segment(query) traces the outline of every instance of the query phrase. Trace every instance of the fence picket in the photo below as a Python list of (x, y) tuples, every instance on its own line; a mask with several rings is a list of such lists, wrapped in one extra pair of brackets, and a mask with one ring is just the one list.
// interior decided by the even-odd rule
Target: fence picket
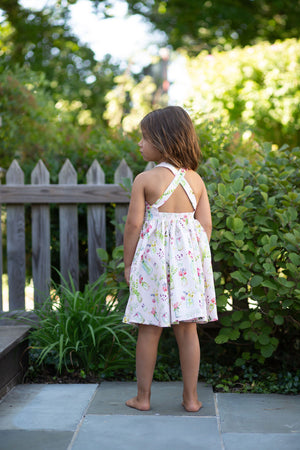
[(155, 162), (151, 161), (149, 161), (146, 166), (145, 171), (146, 171), (150, 170), (156, 166)]
[[(123, 244), (123, 234), (120, 229), (120, 225), (124, 223), (123, 217), (127, 215), (128, 211), (128, 204), (124, 205), (116, 204), (115, 216), (116, 224), (116, 246)], [(131, 170), (123, 158), (115, 172), (114, 179), (115, 184), (122, 184), (125, 178), (129, 178), (132, 183), (133, 179), (133, 174)], [(129, 200), (129, 195), (128, 198)]]
[[(0, 202), (0, 313), (3, 309), (3, 305), (2, 288), (2, 283), (3, 265), (3, 258), (2, 239), (2, 206)], [(1, 186), (1, 181), (2, 175), (3, 173), (4, 175), (5, 171), (4, 169), (0, 167), (0, 184)]]
[[(69, 281), (69, 276), (71, 276), (74, 282), (76, 289), (78, 289), (79, 283), (79, 259), (78, 236), (78, 220), (77, 205), (59, 205), (59, 212), (60, 234), (60, 271), (63, 278), (67, 281)], [(77, 185), (77, 174), (71, 162), (67, 159), (64, 164), (59, 174), (59, 185)]]
[[(17, 310), (25, 308), (25, 220), (24, 205), (7, 205), (7, 262), (9, 293), (9, 306), (10, 310)], [(14, 160), (7, 171), (6, 178), (6, 185), (24, 185), (24, 174), (17, 161)]]
[[(30, 203), (32, 210), (32, 270), (34, 286), (34, 304), (40, 303), (49, 292), (51, 271), (50, 250), (50, 203), (57, 203), (59, 207), (60, 249), (60, 270), (62, 277), (68, 281), (70, 273), (77, 289), (79, 284), (78, 214), (77, 206), (79, 202), (87, 204), (88, 248), (88, 261), (89, 283), (96, 281), (103, 270), (96, 248), (106, 249), (106, 204), (115, 203), (116, 236), (115, 245), (120, 245), (123, 241), (123, 233), (117, 226), (123, 223), (123, 217), (127, 215), (130, 194), (118, 185), (124, 183), (124, 178), (128, 178), (132, 182), (133, 174), (123, 158), (115, 173), (114, 184), (105, 185), (105, 175), (99, 163), (95, 160), (87, 172), (87, 184), (77, 185), (77, 173), (70, 161), (66, 160), (59, 174), (59, 185), (51, 185), (49, 172), (42, 161), (38, 162), (31, 174), (31, 185), (24, 185), (24, 174), (16, 160), (12, 162), (6, 176), (6, 185), (0, 185), (0, 196), (2, 203), (6, 205), (7, 217), (7, 251), (9, 287), (9, 311), (25, 309), (25, 222), (24, 203)], [(148, 163), (145, 170), (149, 170), (153, 167), (153, 163)], [(0, 253), (2, 244), (0, 228)], [(1, 253), (0, 258), (0, 276), (1, 272)], [(112, 240), (112, 236), (107, 237)]]
[[(97, 253), (97, 248), (101, 248), (106, 249), (106, 212), (105, 205), (92, 204), (87, 207), (88, 240), (88, 262), (89, 282), (92, 283), (96, 281), (103, 272), (103, 267)], [(98, 161), (94, 160), (87, 173), (87, 184), (100, 185), (105, 183), (105, 175)]]
[[(49, 293), (51, 272), (50, 253), (50, 209), (48, 205), (32, 205), (32, 269), (34, 288), (34, 304), (41, 303)], [(32, 172), (31, 177), (31, 185), (49, 185), (50, 181), (49, 173), (43, 162), (40, 160)]]

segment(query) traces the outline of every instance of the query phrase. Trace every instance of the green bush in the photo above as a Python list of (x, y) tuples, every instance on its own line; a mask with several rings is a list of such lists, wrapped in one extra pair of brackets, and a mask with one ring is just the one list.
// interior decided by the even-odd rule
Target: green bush
[(134, 361), (135, 339), (127, 326), (122, 323), (123, 312), (119, 310), (117, 294), (115, 290), (105, 284), (105, 276), (101, 276), (98, 281), (91, 285), (86, 285), (83, 292), (76, 291), (71, 279), (69, 284), (56, 285), (47, 301), (35, 310), (38, 320), (29, 322), (33, 328), (30, 334), (31, 349), (40, 351), (37, 361), (39, 365), (51, 362), (56, 368), (59, 373), (67, 371), (82, 370), (87, 374), (96, 374), (104, 376), (112, 371), (122, 370), (134, 367)]
[[(298, 333), (300, 324), (300, 236), (299, 211), (300, 201), (299, 184), (300, 148), (289, 149), (285, 146), (274, 152), (270, 144), (265, 144), (258, 155), (257, 160), (251, 164), (245, 159), (235, 159), (229, 152), (223, 152), (219, 159), (212, 157), (201, 166), (200, 170), (206, 182), (211, 203), (213, 230), (211, 245), (213, 255), (218, 309), (224, 312), (221, 318), (222, 327), (215, 341), (220, 344), (234, 341), (251, 343), (255, 350), (244, 351), (236, 363), (242, 365), (245, 361), (253, 358), (263, 362), (265, 358), (272, 356), (276, 350), (280, 353), (281, 346), (285, 345), (291, 359), (296, 363), (297, 350), (299, 345)], [(232, 312), (226, 311), (228, 304), (232, 305)], [(282, 357), (287, 359), (287, 354)]]
[(268, 141), (280, 146), (286, 143), (292, 147), (300, 144), (299, 136), (300, 124), (300, 80), (298, 75), (300, 70), (300, 40), (291, 39), (273, 44), (263, 42), (256, 45), (224, 52), (213, 50), (211, 55), (203, 51), (195, 58), (186, 57), (187, 69), (190, 79), (190, 93), (187, 104), (192, 112), (197, 115), (199, 111), (204, 112), (207, 119), (223, 117), (223, 129), (232, 122), (245, 125), (255, 133), (256, 139), (263, 141)]
[(46, 82), (43, 74), (38, 74), (27, 69), (16, 67), (15, 71), (6, 70), (0, 73), (0, 90), (1, 102), (0, 109), (1, 121), (0, 134), (1, 144), (0, 148), (1, 166), (7, 170), (13, 159), (17, 159), (26, 175), (26, 180), (30, 180), (30, 172), (39, 159), (43, 159), (48, 167), (48, 158), (52, 160), (50, 165), (58, 172), (61, 168), (57, 165), (60, 155), (65, 155), (71, 152), (77, 154), (83, 145), (83, 132), (79, 127), (75, 127), (68, 115), (58, 111), (52, 98), (46, 91)]
[(200, 380), (204, 380), (213, 386), (214, 391), (220, 392), (261, 393), (300, 394), (300, 373), (299, 369), (293, 373), (283, 368), (279, 368), (276, 372), (262, 366), (258, 367), (246, 365), (237, 368), (233, 366), (223, 365), (216, 363), (210, 363), (203, 361), (200, 367)]

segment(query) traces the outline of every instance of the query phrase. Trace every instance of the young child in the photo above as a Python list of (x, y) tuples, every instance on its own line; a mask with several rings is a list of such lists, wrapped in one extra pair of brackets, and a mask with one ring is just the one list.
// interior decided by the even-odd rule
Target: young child
[(156, 167), (137, 176), (133, 184), (131, 198), (124, 236), (124, 251), (125, 277), (130, 286), (130, 294), (123, 322), (137, 324), (139, 328), (136, 353), (137, 396), (127, 401), (125, 405), (141, 410), (149, 410), (152, 379), (156, 361), (158, 344), (163, 327), (173, 327), (178, 346), (183, 379), (183, 406), (188, 411), (198, 411), (202, 405), (198, 399), (197, 386), (200, 361), (200, 348), (196, 324), (217, 320), (217, 313), (209, 244), (212, 226), (209, 201), (203, 180), (195, 171), (199, 163), (200, 151), (196, 134), (190, 117), (181, 107), (170, 106), (152, 112), (145, 116), (141, 123), (142, 138), (138, 145), (145, 161), (153, 161), (157, 163)]

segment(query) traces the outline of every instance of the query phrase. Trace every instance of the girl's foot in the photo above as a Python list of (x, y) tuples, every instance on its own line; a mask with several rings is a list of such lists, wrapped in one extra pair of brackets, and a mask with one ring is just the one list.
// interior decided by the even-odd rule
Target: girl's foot
[(197, 401), (189, 402), (182, 402), (182, 406), (184, 407), (187, 412), (197, 412), (202, 408), (202, 404), (198, 399)]
[(127, 400), (125, 404), (129, 407), (134, 408), (141, 411), (146, 411), (150, 410), (150, 402), (146, 400), (139, 400), (138, 397), (134, 397), (134, 398)]

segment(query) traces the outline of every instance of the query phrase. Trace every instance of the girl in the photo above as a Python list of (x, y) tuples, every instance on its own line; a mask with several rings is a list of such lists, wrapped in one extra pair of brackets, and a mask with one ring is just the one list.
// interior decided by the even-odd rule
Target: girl
[(202, 405), (198, 399), (197, 386), (200, 361), (200, 349), (196, 324), (217, 320), (217, 314), (209, 245), (209, 241), (212, 227), (209, 202), (204, 182), (195, 171), (199, 162), (200, 152), (196, 134), (190, 116), (181, 107), (171, 106), (151, 112), (141, 122), (142, 138), (138, 145), (145, 161), (153, 161), (157, 163), (156, 167), (137, 176), (133, 184), (131, 197), (124, 235), (124, 251), (125, 277), (130, 286), (130, 294), (123, 322), (139, 325), (136, 353), (137, 396), (127, 401), (125, 405), (141, 410), (149, 410), (152, 379), (156, 361), (158, 344), (163, 327), (173, 327), (179, 350), (183, 381), (183, 406), (188, 411), (198, 411)]

